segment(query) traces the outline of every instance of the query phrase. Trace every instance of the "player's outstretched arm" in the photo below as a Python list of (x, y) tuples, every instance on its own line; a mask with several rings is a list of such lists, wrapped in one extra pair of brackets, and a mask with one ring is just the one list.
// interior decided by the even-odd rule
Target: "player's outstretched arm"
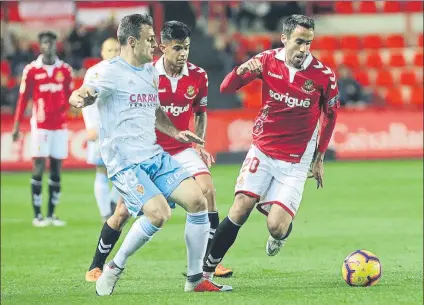
[(78, 89), (73, 91), (69, 99), (69, 104), (77, 108), (82, 108), (93, 104), (95, 101), (98, 95), (94, 89), (90, 87), (83, 85)]
[(193, 133), (187, 130), (183, 131), (178, 130), (160, 106), (156, 109), (156, 129), (165, 134), (181, 142), (186, 143), (191, 143), (204, 144), (204, 141)]
[(252, 58), (238, 67), (233, 70), (226, 76), (221, 84), (220, 89), (220, 93), (233, 93), (242, 87), (248, 84), (259, 76), (262, 72), (262, 64), (258, 58)]

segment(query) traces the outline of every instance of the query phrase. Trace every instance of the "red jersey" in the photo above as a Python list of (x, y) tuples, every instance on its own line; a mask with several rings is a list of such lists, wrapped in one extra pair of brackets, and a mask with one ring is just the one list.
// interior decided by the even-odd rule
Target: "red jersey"
[(339, 105), (336, 78), (334, 72), (323, 64), (310, 54), (306, 58), (300, 70), (287, 66), (285, 62), (285, 52), (284, 48), (265, 51), (255, 56), (262, 64), (263, 72), (259, 75), (249, 72), (240, 77), (235, 72), (237, 68), (227, 75), (221, 85), (221, 92), (230, 94), (258, 77), (262, 79), (262, 108), (256, 119), (253, 129), (253, 142), (257, 148), (267, 155), (275, 159), (298, 163), (306, 149), (308, 143), (313, 136), (322, 113), (323, 117), (318, 147), (318, 151), (323, 152), (327, 149), (335, 124)]
[(31, 121), (31, 126), (42, 129), (53, 130), (66, 128), (67, 112), (69, 108), (68, 100), (73, 90), (72, 75), (72, 67), (57, 58), (53, 65), (44, 65), (42, 62), (42, 54), (38, 59), (27, 65), (23, 72), (20, 89), (20, 93), (15, 114), (15, 121), (21, 121), (29, 99), (33, 100), (32, 116)]
[[(194, 64), (188, 63), (183, 67), (181, 75), (175, 78), (167, 76), (164, 68), (163, 57), (162, 57), (154, 63), (159, 73), (159, 84), (158, 88), (159, 94), (159, 98), (162, 108), (167, 114), (170, 119), (179, 130), (188, 130), (192, 113), (206, 112), (207, 105), (208, 85), (208, 80), (206, 71)], [(157, 139), (157, 143), (163, 147), (163, 149), (172, 155), (176, 154), (192, 146), (192, 143), (182, 143), (156, 130)]]

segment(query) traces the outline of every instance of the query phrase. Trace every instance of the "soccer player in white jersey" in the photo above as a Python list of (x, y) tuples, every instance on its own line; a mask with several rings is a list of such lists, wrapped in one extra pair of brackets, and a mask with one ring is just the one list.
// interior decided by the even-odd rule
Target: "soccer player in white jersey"
[[(117, 201), (117, 190), (113, 186), (111, 192), (109, 189), (109, 182), (105, 165), (100, 154), (100, 148), (98, 139), (98, 135), (100, 123), (99, 113), (96, 104), (94, 104), (83, 108), (82, 112), (86, 128), (88, 141), (87, 146), (87, 163), (96, 166), (96, 174), (94, 184), (94, 194), (103, 222), (106, 222), (113, 212)], [(120, 46), (118, 42), (115, 38), (109, 38), (103, 42), (101, 49), (101, 56), (103, 60), (109, 60), (119, 55), (120, 50)], [(91, 67), (86, 73), (86, 74), (89, 79), (92, 72)]]
[[(161, 43), (160, 47), (164, 54), (154, 64), (159, 73), (159, 82), (158, 89), (161, 106), (175, 126), (182, 130), (188, 129), (193, 115), (195, 120), (194, 129), (196, 134), (203, 139), (206, 133), (207, 115), (208, 78), (205, 70), (187, 61), (190, 49), (191, 32), (187, 25), (178, 21), (169, 21), (164, 23), (161, 32)], [(219, 223), (218, 211), (215, 194), (215, 189), (209, 169), (213, 161), (213, 157), (200, 145), (196, 145), (194, 149), (191, 143), (182, 143), (162, 133), (157, 132), (157, 143), (186, 169), (192, 174), (201, 189), (208, 203), (208, 216), (210, 224), (210, 231), (206, 257), (215, 231)], [(121, 201), (111, 218), (105, 223), (95, 248), (95, 253), (89, 268), (85, 275), (86, 281), (98, 281), (107, 258), (119, 238), (123, 228), (130, 216), (126, 208), (121, 207), (125, 204)], [(219, 264), (216, 268), (214, 275), (218, 277), (231, 277), (234, 271)], [(94, 106), (90, 106), (83, 109), (89, 108)]]
[(143, 14), (132, 14), (124, 17), (119, 24), (117, 36), (121, 47), (121, 55), (109, 61), (104, 61), (93, 67), (94, 72), (81, 88), (73, 92), (69, 102), (75, 107), (82, 107), (93, 104), (96, 98), (100, 116), (100, 130), (99, 134), (101, 154), (107, 168), (108, 176), (123, 198), (126, 206), (132, 217), (143, 215), (135, 221), (113, 260), (105, 265), (103, 272), (96, 284), (96, 293), (102, 296), (111, 294), (130, 256), (149, 241), (152, 237), (164, 225), (171, 215), (171, 210), (167, 201), (175, 202), (187, 210), (185, 237), (187, 248), (187, 278), (184, 291), (231, 291), (232, 287), (218, 285), (203, 277), (202, 268), (203, 256), (206, 250), (209, 232), (209, 225), (206, 202), (201, 190), (188, 172), (156, 143), (155, 127), (160, 131), (182, 142), (192, 142), (201, 144), (205, 142), (189, 131), (180, 131), (171, 122), (160, 106), (157, 87), (159, 79), (158, 72), (151, 63), (157, 44), (152, 26), (153, 22), (150, 16)]

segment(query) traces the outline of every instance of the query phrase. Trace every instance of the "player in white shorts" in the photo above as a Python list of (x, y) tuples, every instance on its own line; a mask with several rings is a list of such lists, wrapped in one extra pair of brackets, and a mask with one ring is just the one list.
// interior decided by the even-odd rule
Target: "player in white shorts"
[[(316, 150), (316, 157), (312, 165), (312, 172), (318, 187), (323, 187), (323, 158), (335, 126), (339, 104), (336, 77), (332, 70), (323, 64), (310, 53), (310, 46), (314, 36), (314, 20), (308, 16), (292, 15), (284, 21), (281, 39), (284, 47), (265, 51), (255, 56), (232, 71), (226, 76), (220, 87), (222, 93), (232, 93), (257, 78), (262, 79), (262, 108), (257, 116), (252, 132), (253, 143), (242, 166), (235, 188), (235, 199), (227, 217), (220, 224), (216, 232), (210, 253), (202, 268), (206, 274), (212, 275), (213, 269), (223, 258), (236, 239), (239, 230), (246, 221), (255, 206), (267, 216), (267, 227), (270, 234), (265, 247), (267, 255), (274, 256), (281, 250), (292, 230), (293, 221), (301, 203), (304, 186)], [(321, 134), (317, 140), (319, 125)]]
[[(12, 135), (15, 142), (19, 139), (19, 128), (29, 99), (33, 100), (31, 123), (31, 155), (33, 159), (33, 166), (31, 184), (32, 203), (34, 211), (33, 227), (44, 227), (48, 225), (63, 226), (67, 224), (55, 215), (55, 209), (59, 202), (61, 191), (61, 173), (62, 163), (68, 156), (68, 137), (67, 122), (69, 106), (68, 100), (73, 88), (72, 73), (72, 68), (57, 57), (56, 50), (56, 44), (57, 38), (56, 34), (50, 31), (39, 33), (39, 39), (41, 55), (37, 59), (26, 66), (23, 72), (19, 97), (16, 108), (15, 119)], [(44, 219), (41, 211), (42, 199), (42, 180), (47, 158), (50, 162), (50, 174), (48, 182), (48, 205), (47, 218)]]
[(262, 152), (253, 144), (251, 146), (247, 154), (236, 183), (235, 190), (236, 195), (240, 193), (248, 194), (260, 200), (256, 208), (267, 217), (273, 204), (279, 205), (290, 214), (293, 218), (298, 210), (302, 199), (304, 187), (316, 147), (318, 127), (316, 129), (299, 163), (294, 163), (276, 159), (269, 157)]
[[(106, 168), (100, 153), (100, 147), (98, 137), (100, 122), (99, 114), (96, 103), (82, 109), (82, 112), (86, 128), (88, 141), (87, 146), (87, 163), (96, 166), (96, 175), (94, 183), (94, 195), (102, 218), (104, 222), (110, 217), (115, 209), (119, 196), (119, 192), (113, 186), (110, 191)], [(103, 42), (101, 49), (101, 56), (103, 60), (108, 60), (119, 55), (120, 49), (118, 41), (112, 37)], [(86, 77), (91, 77), (92, 71), (90, 67), (86, 73)]]

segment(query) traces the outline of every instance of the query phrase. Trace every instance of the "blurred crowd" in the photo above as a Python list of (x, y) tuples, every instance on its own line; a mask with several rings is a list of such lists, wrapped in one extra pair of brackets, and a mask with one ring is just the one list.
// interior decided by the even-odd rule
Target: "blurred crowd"
[[(214, 50), (218, 55), (223, 70), (227, 72), (253, 55), (265, 49), (280, 47), (280, 35), (281, 23), (289, 16), (293, 14), (312, 14), (331, 13), (334, 7), (332, 1), (322, 1), (307, 4), (301, 1), (270, 2), (264, 1), (254, 2), (246, 1), (210, 2), (198, 1), (196, 2), (184, 2), (188, 9), (176, 10), (169, 2), (169, 9), (165, 11), (165, 20), (178, 19), (194, 27), (208, 37), (212, 37)], [(39, 52), (37, 42), (30, 41), (24, 37), (19, 37), (10, 31), (2, 31), (1, 42), (1, 58), (2, 62), (1, 87), (1, 106), (2, 112), (13, 112), (17, 99), (19, 85), (23, 68), (38, 56)], [(73, 68), (76, 77), (83, 77), (87, 67), (83, 64), (86, 58), (100, 58), (100, 47), (103, 41), (110, 37), (116, 37), (117, 21), (112, 17), (94, 27), (88, 28), (80, 24), (76, 23), (70, 31), (59, 40), (57, 48), (59, 57), (69, 63)], [(365, 90), (355, 78), (347, 66), (337, 66), (341, 105), (345, 106), (362, 107), (374, 99), (372, 95)], [(271, 39), (263, 42), (256, 40), (254, 48), (244, 49), (243, 41), (240, 33), (263, 33), (267, 32)], [(2, 67), (6, 60), (8, 67)], [(194, 47), (191, 52), (195, 52), (197, 47)]]

